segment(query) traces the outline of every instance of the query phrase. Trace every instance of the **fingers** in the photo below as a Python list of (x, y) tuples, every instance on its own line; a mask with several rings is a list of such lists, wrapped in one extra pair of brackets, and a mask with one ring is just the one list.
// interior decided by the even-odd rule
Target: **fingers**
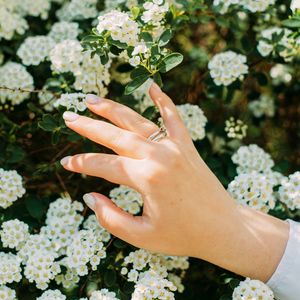
[(184, 137), (188, 136), (187, 131), (180, 117), (175, 105), (171, 99), (164, 93), (162, 91), (159, 86), (155, 83), (153, 83), (150, 88), (149, 93), (152, 99), (159, 109), (163, 120), (167, 130), (169, 136), (175, 139), (179, 139), (180, 140)]
[(110, 154), (96, 153), (88, 153), (86, 154), (79, 154), (72, 156), (65, 157), (61, 161), (62, 166), (67, 170), (78, 173), (82, 173), (90, 176), (94, 176), (102, 178), (114, 183), (130, 186), (130, 187), (134, 187), (136, 185), (132, 179), (135, 169), (136, 170), (138, 161), (133, 159)]
[(158, 126), (157, 126), (152, 122), (143, 117), (130, 108), (113, 101), (106, 99), (98, 97), (95, 95), (89, 94), (86, 98), (86, 104), (88, 108), (96, 114), (101, 116), (109, 120), (116, 125), (121, 128), (126, 129), (130, 131), (135, 132), (145, 137), (149, 137), (153, 133), (158, 130)]
[(96, 193), (91, 193), (89, 194), (84, 194), (83, 198), (86, 203), (96, 214), (99, 223), (111, 233), (119, 238), (128, 242), (136, 246), (142, 247), (142, 239), (147, 239), (147, 226), (142, 216), (135, 217), (119, 208), (108, 198), (103, 195)]
[(93, 141), (109, 148), (121, 155), (134, 158), (142, 158), (146, 157), (151, 150), (153, 146), (145, 138), (141, 136), (126, 130), (119, 128), (113, 125), (106, 122), (92, 119), (87, 117), (81, 116), (72, 112), (65, 112), (63, 115), (66, 125), (71, 129), (83, 136)]

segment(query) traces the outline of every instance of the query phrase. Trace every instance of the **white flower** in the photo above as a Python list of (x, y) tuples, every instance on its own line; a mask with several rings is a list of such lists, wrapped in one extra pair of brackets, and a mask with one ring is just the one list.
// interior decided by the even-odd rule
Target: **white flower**
[(21, 59), (23, 64), (27, 66), (32, 65), (38, 65), (42, 62), (47, 58), (49, 54), (51, 49), (55, 46), (55, 42), (51, 37), (43, 36), (33, 36), (35, 37), (30, 37), (26, 38), (24, 42), (21, 45), (17, 52), (17, 54), (20, 58)]
[[(2, 87), (6, 87), (12, 90), (0, 90), (0, 103), (4, 103), (8, 101), (13, 105), (19, 104), (29, 97), (30, 93), (28, 91), (33, 90), (34, 86), (33, 85), (33, 79), (31, 75), (27, 72), (25, 67), (20, 64), (13, 62), (8, 62), (0, 67), (0, 81)], [(18, 89), (26, 90), (27, 92), (22, 91), (21, 93)]]
[(232, 117), (225, 121), (226, 128), (225, 126), (225, 132), (227, 132), (227, 136), (230, 138), (236, 139), (240, 139), (241, 140), (247, 136), (247, 132), (248, 126), (242, 121), (238, 119), (236, 121), (236, 119)]
[(53, 111), (54, 107), (54, 103), (55, 103), (57, 99), (54, 93), (46, 90), (47, 88), (45, 85), (42, 89), (43, 91), (38, 93), (38, 96), (40, 105), (42, 105), (45, 110), (50, 112)]
[(44, 292), (41, 296), (36, 299), (37, 300), (66, 300), (66, 296), (62, 294), (59, 290), (55, 289), (57, 290), (48, 290)]
[(123, 185), (120, 186), (115, 188), (111, 190), (109, 195), (112, 201), (119, 207), (128, 212), (132, 214), (135, 214), (139, 213), (143, 204), (143, 200), (140, 194), (134, 190), (130, 188)]
[(22, 177), (14, 170), (9, 170), (7, 171), (1, 168), (0, 169), (0, 207), (4, 208), (4, 209), (12, 205), (17, 199), (22, 197), (25, 193), (26, 191), (23, 186), (22, 181)]
[(137, 23), (131, 19), (127, 13), (115, 10), (111, 11), (98, 17), (99, 22), (97, 27), (97, 31), (101, 34), (105, 31), (109, 31), (113, 40), (120, 41), (121, 43), (125, 43), (130, 46), (135, 46), (138, 42), (138, 35), (140, 31)]
[(107, 289), (103, 289), (95, 291), (92, 292), (90, 297), (89, 300), (118, 300), (118, 298), (116, 298), (116, 294), (113, 292), (111, 292)]
[(240, 282), (239, 286), (235, 288), (232, 296), (232, 300), (255, 300), (259, 299), (264, 300), (275, 300), (274, 295), (272, 291), (267, 285), (260, 281), (247, 278), (244, 282)]
[(81, 112), (85, 110), (86, 108), (86, 106), (84, 100), (86, 96), (85, 94), (79, 93), (72, 93), (68, 94), (62, 94), (60, 98), (55, 101), (53, 105), (56, 107), (62, 106), (66, 108), (66, 110), (74, 110), (75, 112), (79, 111)]
[(111, 234), (104, 228), (100, 225), (95, 215), (93, 214), (92, 214), (84, 221), (83, 226), (84, 229), (91, 230), (93, 231), (95, 236), (99, 237), (103, 242), (107, 242), (110, 240), (111, 236)]
[(277, 85), (278, 85), (282, 83), (288, 84), (292, 79), (292, 68), (286, 65), (281, 64), (277, 64), (273, 66), (270, 71), (270, 75), (274, 84)]
[(233, 154), (232, 159), (233, 162), (238, 165), (237, 170), (238, 174), (245, 173), (249, 173), (252, 171), (261, 172), (265, 173), (271, 171), (271, 169), (274, 165), (274, 162), (269, 154), (267, 153), (261, 148), (255, 144), (252, 144), (248, 146), (242, 146), (238, 149), (236, 153)]
[(273, 182), (264, 174), (253, 171), (253, 172), (246, 174), (241, 174), (235, 177), (233, 181), (228, 185), (228, 191), (231, 195), (238, 203), (249, 206), (257, 210), (267, 213), (271, 209), (275, 208), (275, 198), (273, 192)]
[(25, 242), (29, 236), (29, 229), (28, 225), (23, 222), (18, 220), (19, 219), (13, 219), (15, 220), (10, 220), (2, 223), (2, 230), (0, 231), (0, 235), (2, 243), (4, 247), (15, 248), (19, 249), (19, 246)]
[(98, 15), (97, 6), (97, 0), (70, 0), (72, 1), (65, 2), (65, 3), (62, 7), (62, 8), (57, 11), (56, 14), (59, 20), (63, 21), (82, 20), (87, 19), (94, 18)]
[[(297, 49), (295, 44), (294, 46), (294, 39), (293, 39), (289, 37), (292, 33), (292, 31), (288, 29), (276, 27), (272, 27), (262, 31), (259, 35), (265, 40), (259, 40), (259, 42), (257, 48), (260, 54), (265, 57), (272, 53), (274, 50), (275, 52), (275, 46), (278, 45), (284, 48), (284, 49), (279, 51), (278, 53), (285, 61), (289, 61), (294, 57), (292, 56), (297, 54)], [(283, 35), (280, 40), (274, 43), (272, 39), (274, 35), (280, 35), (282, 34)]]
[(282, 182), (278, 192), (280, 201), (284, 203), (292, 210), (296, 209), (300, 209), (300, 172), (298, 171), (293, 174), (289, 175), (289, 177), (284, 179)]
[(256, 118), (259, 118), (263, 116), (272, 117), (275, 115), (275, 106), (273, 97), (270, 97), (272, 96), (266, 94), (262, 94), (258, 100), (253, 101), (248, 104), (249, 109)]
[(269, 7), (270, 6), (275, 4), (275, 0), (214, 0), (214, 6), (220, 6), (221, 8), (220, 13), (226, 13), (230, 7), (230, 6), (235, 5), (240, 6), (240, 7), (250, 11), (251, 12), (262, 12), (268, 9)]
[(291, 10), (296, 11), (294, 10), (300, 9), (300, 0), (292, 0), (291, 5), (290, 6)]
[(79, 72), (80, 68), (80, 63), (83, 57), (82, 53), (83, 49), (79, 41), (75, 40), (64, 40), (53, 48), (50, 53), (50, 60), (52, 64), (51, 67), (54, 71), (62, 73), (65, 72), (71, 72), (75, 74)]
[(76, 40), (79, 33), (79, 24), (74, 22), (70, 22), (63, 21), (55, 23), (54, 23), (48, 35), (50, 37), (58, 43), (59, 43), (65, 40)]
[(0, 252), (0, 286), (7, 283), (18, 282), (22, 279), (21, 273), (21, 268), (20, 264), (21, 262), (15, 254), (9, 253)]
[(62, 286), (66, 289), (71, 289), (75, 287), (77, 287), (76, 286), (80, 280), (80, 276), (77, 273), (76, 269), (74, 268), (69, 268), (65, 266), (67, 268), (66, 272), (60, 274), (55, 277), (55, 280), (57, 284), (62, 284)]
[(209, 71), (210, 69), (210, 74), (214, 81), (216, 85), (223, 85), (227, 86), (229, 85), (238, 79), (242, 80), (248, 72), (248, 67), (246, 63), (247, 59), (245, 55), (238, 54), (232, 51), (227, 51), (222, 53), (216, 54), (210, 61), (208, 65)]
[(16, 292), (12, 289), (6, 286), (2, 285), (0, 285), (0, 299), (7, 300), (17, 300), (16, 296)]
[(158, 1), (152, 0), (154, 1), (148, 1), (143, 4), (143, 6), (145, 10), (142, 15), (141, 18), (146, 24), (151, 24), (156, 26), (160, 26), (164, 18), (166, 13), (169, 11), (169, 7), (168, 3), (163, 4), (163, 1)]
[(187, 103), (188, 104), (178, 105), (176, 106), (180, 116), (189, 132), (190, 135), (193, 140), (202, 140), (205, 136), (205, 128), (207, 121), (207, 119), (200, 107), (196, 105), (194, 105)]

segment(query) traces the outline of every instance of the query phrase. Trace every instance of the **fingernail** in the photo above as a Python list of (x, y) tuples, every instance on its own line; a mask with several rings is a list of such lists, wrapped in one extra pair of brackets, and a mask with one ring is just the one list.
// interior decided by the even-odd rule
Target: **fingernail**
[(94, 210), (95, 206), (96, 199), (90, 194), (85, 194), (83, 197), (83, 199), (87, 206), (92, 210)]
[(89, 104), (96, 104), (100, 102), (101, 100), (101, 98), (93, 94), (88, 94), (86, 97), (85, 101)]
[(160, 89), (159, 85), (154, 82), (152, 84), (152, 88), (153, 88), (155, 92), (161, 92), (161, 87)]
[(72, 156), (67, 156), (63, 158), (60, 160), (61, 165), (66, 165), (69, 161), (69, 160), (71, 157)]
[(63, 113), (63, 118), (65, 121), (72, 122), (78, 119), (79, 115), (73, 112), (67, 111)]

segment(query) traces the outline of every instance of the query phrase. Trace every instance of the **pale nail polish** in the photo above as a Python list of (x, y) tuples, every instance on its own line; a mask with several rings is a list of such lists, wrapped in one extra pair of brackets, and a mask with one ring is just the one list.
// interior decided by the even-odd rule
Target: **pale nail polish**
[(94, 210), (95, 206), (96, 199), (90, 194), (85, 194), (83, 197), (83, 199), (88, 207), (92, 210)]
[(96, 104), (100, 102), (101, 100), (101, 98), (93, 94), (88, 94), (86, 97), (85, 101), (89, 104)]
[(71, 157), (72, 156), (67, 156), (63, 158), (60, 160), (61, 165), (66, 165), (69, 161), (69, 160)]
[(73, 112), (67, 111), (63, 113), (63, 118), (65, 121), (72, 122), (78, 119), (79, 115)]

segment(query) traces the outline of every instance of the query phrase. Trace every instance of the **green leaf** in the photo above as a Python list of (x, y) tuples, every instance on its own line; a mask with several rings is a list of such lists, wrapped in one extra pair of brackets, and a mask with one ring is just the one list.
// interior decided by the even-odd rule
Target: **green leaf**
[(100, 56), (100, 60), (102, 64), (102, 65), (106, 65), (108, 63), (109, 59), (109, 57), (107, 53), (104, 53), (104, 54)]
[(138, 7), (133, 7), (132, 9), (131, 7), (131, 12), (133, 19), (135, 19), (139, 16), (140, 10), (140, 8)]
[(183, 55), (179, 53), (172, 53), (168, 55), (161, 61), (161, 62), (158, 67), (159, 71), (163, 73), (167, 73), (168, 72), (180, 64), (183, 60)]
[(125, 87), (125, 95), (128, 95), (132, 93), (137, 89), (150, 78), (150, 74), (146, 74), (148, 75), (142, 75), (138, 77), (137, 77), (132, 81)]
[(157, 113), (157, 108), (155, 106), (151, 106), (149, 107), (142, 113), (143, 117), (148, 118), (146, 119), (152, 120)]
[(149, 74), (150, 74), (148, 70), (143, 66), (139, 66), (133, 70), (130, 75), (131, 79), (135, 79), (137, 77), (145, 75), (143, 76), (145, 76)]
[(104, 282), (106, 285), (106, 286), (110, 287), (114, 285), (117, 279), (116, 272), (117, 271), (113, 270), (109, 269), (110, 270), (106, 270), (104, 274)]
[(166, 29), (168, 30), (165, 30), (162, 34), (159, 39), (159, 46), (164, 46), (169, 43), (169, 42), (172, 37), (172, 31), (170, 29)]
[(28, 196), (25, 201), (25, 203), (27, 210), (32, 217), (36, 219), (40, 219), (42, 218), (44, 214), (45, 208), (42, 202), (42, 200), (34, 196)]
[(47, 114), (43, 116), (42, 121), (38, 122), (38, 126), (45, 131), (51, 132), (55, 130), (58, 126), (57, 120), (52, 116), (49, 114)]
[(60, 132), (59, 130), (55, 130), (52, 134), (52, 137), (51, 141), (52, 145), (54, 145), (58, 144), (60, 137)]
[(159, 72), (158, 72), (154, 74), (153, 78), (156, 83), (161, 87), (163, 86), (161, 85), (163, 85), (161, 76)]
[(141, 32), (140, 37), (142, 39), (146, 42), (153, 42), (153, 38), (151, 34), (149, 32), (143, 31), (145, 32)]
[(286, 27), (299, 29), (300, 27), (300, 18), (293, 18), (285, 20), (282, 23), (282, 25)]

